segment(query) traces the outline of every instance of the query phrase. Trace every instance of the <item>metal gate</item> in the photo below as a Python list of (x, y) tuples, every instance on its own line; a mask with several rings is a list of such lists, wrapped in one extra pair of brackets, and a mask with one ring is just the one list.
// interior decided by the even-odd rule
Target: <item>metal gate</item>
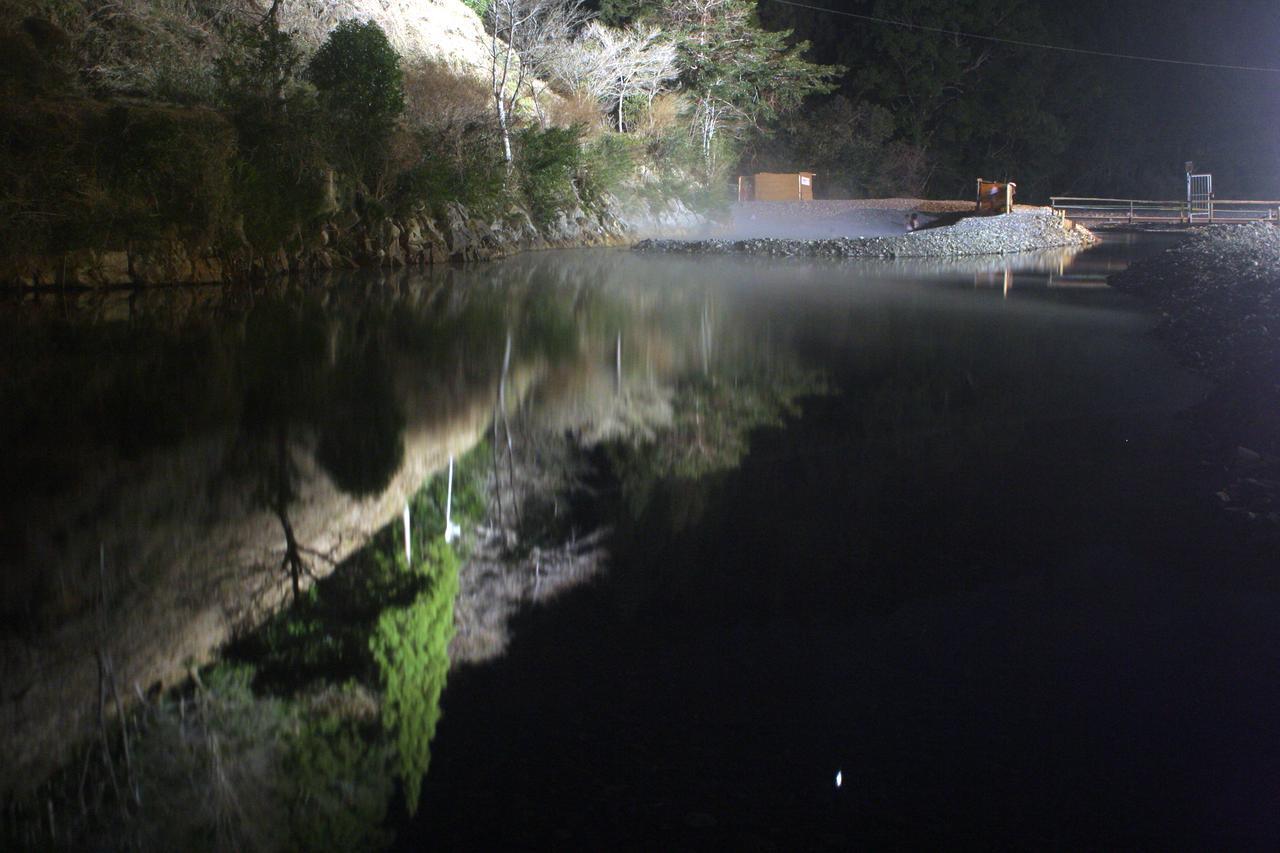
[(1212, 174), (1193, 174), (1187, 173), (1188, 216), (1191, 223), (1212, 221), (1213, 209)]

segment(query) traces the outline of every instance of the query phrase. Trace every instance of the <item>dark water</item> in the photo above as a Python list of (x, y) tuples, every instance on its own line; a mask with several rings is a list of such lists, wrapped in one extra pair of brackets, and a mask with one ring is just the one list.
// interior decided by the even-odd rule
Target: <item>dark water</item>
[[(582, 520), (611, 526), (608, 569), (584, 586), (516, 614), (500, 656), (482, 664), (454, 658), (416, 816), (391, 800), (398, 849), (842, 849), (862, 847), (1263, 847), (1280, 832), (1280, 592), (1269, 576), (1271, 556), (1225, 528), (1205, 497), (1216, 487), (1194, 408), (1210, 389), (1162, 351), (1141, 305), (1105, 287), (1105, 275), (1166, 244), (1162, 237), (1117, 235), (1087, 253), (945, 262), (848, 263), (748, 258), (675, 258), (616, 251), (545, 253), (465, 269), (361, 276), (304, 289), (51, 295), (4, 307), (10, 350), (0, 361), (3, 498), (0, 503), (5, 652), (7, 763), (33, 760), (22, 746), (65, 724), (46, 708), (91, 708), (96, 684), (84, 649), (38, 650), (42, 630), (96, 620), (101, 596), (120, 627), (106, 641), (125, 682), (151, 683), (157, 636), (185, 643), (242, 579), (280, 578), (284, 520), (307, 555), (335, 554), (394, 520), (426, 475), (488, 433), (500, 388), (519, 422), (603, 442)], [(785, 398), (815, 381), (792, 416), (747, 433), (739, 465), (734, 425), (765, 418), (769, 392)], [(626, 453), (668, 424), (678, 437), (656, 475)]]
[(1054, 258), (1007, 271), (1004, 265), (873, 270), (836, 265), (654, 259), (650, 284), (656, 288), (705, 287), (730, 316), (752, 316), (829, 374), (833, 394), (809, 399), (785, 429), (757, 433), (740, 470), (663, 489), (638, 514), (621, 499), (602, 510), (617, 522), (613, 564), (603, 581), (517, 619), (508, 655), (493, 664), (455, 673), (448, 688), (419, 815), (400, 835), (401, 848), (792, 849), (941, 845), (1032, 848), (1261, 846), (1280, 836), (1280, 599), (1251, 582), (1239, 564), (1257, 555), (1223, 537), (1204, 501), (1204, 472), (1185, 410), (1203, 398), (1206, 386), (1174, 365), (1149, 335), (1153, 320), (1097, 278), (1153, 245), (1119, 239), (1060, 268)]

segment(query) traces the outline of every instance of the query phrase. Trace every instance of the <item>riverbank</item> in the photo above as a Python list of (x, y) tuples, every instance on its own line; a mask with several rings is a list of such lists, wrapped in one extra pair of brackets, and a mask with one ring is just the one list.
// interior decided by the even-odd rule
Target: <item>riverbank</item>
[[(613, 133), (598, 122), (564, 113), (562, 99), (549, 101), (534, 115), (499, 123), (486, 81), (416, 54), (401, 56), (376, 24), (347, 22), (317, 44), (278, 29), (271, 15), (208, 24), (204, 77), (196, 92), (136, 85), (117, 91), (86, 71), (85, 34), (40, 19), (0, 20), (0, 41), (26, 70), (26, 79), (0, 86), (0, 121), (11, 129), (0, 142), (6, 165), (0, 175), (0, 288), (126, 288), (155, 285), (233, 283), (368, 267), (395, 268), (499, 258), (530, 250), (624, 244), (639, 234), (677, 234), (700, 224), (705, 192), (687, 180), (694, 156), (654, 158), (666, 136)], [(347, 68), (367, 68), (375, 88), (353, 96)]]
[(944, 257), (961, 257), (1022, 252), (1064, 247), (1086, 247), (1098, 241), (1085, 227), (1057, 217), (1047, 208), (1030, 208), (999, 216), (961, 218), (953, 223), (944, 215), (929, 227), (895, 236), (845, 237), (810, 239), (765, 238), (686, 240), (651, 239), (638, 242), (634, 248), (639, 251), (705, 254), (749, 254), (783, 256), (882, 259)]
[(1214, 393), (1197, 414), (1211, 446), (1209, 461), (1220, 470), (1218, 501), (1256, 534), (1274, 540), (1280, 532), (1280, 357), (1280, 229), (1264, 223), (1211, 226), (1193, 231), (1185, 241), (1108, 278), (1110, 286), (1139, 296), (1160, 312), (1158, 334), (1184, 363), (1213, 377), (1218, 383)]

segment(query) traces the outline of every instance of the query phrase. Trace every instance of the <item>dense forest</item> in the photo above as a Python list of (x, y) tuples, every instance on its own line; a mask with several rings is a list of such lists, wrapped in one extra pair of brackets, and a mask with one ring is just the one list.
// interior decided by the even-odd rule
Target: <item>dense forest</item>
[[(499, 222), (562, 246), (603, 228), (616, 212), (679, 204), (705, 211), (731, 197), (735, 175), (756, 170), (816, 170), (819, 197), (969, 197), (975, 177), (1016, 180), (1024, 201), (1065, 194), (1168, 198), (1179, 195), (1186, 160), (1216, 174), (1220, 197), (1280, 195), (1268, 94), (1276, 74), (1118, 58), (1114, 53), (1265, 65), (1265, 28), (1246, 45), (1219, 38), (1213, 17), (1262, 18), (1255, 3), (1204, 14), (1168, 13), (1147, 0), (1115, 8), (1096, 0), (1071, 5), (1025, 0), (834, 0), (828, 5), (762, 0), (476, 0), (438, 5), (469, 18), (475, 32), (470, 69), (433, 59), (403, 33), (404, 14), (430, 25), (436, 10), (347, 0), (323, 8), (292, 1), (162, 4), (146, 0), (6, 0), (0, 13), (0, 255), (56, 258), (75, 251), (116, 251), (148, 241), (182, 240), (192, 261), (128, 259), (133, 281), (163, 279), (169, 266), (194, 267), (209, 251), (221, 252), (220, 268), (251, 272), (366, 263), (402, 263), (427, 255), (410, 236), (459, 219)], [(31, 283), (41, 276), (18, 268), (3, 277)]]
[[(1069, 4), (1014, 0), (834, 0), (798, 6), (763, 0), (759, 14), (766, 27), (791, 29), (812, 43), (812, 59), (844, 66), (836, 89), (785, 120), (777, 133), (763, 133), (747, 151), (747, 161), (766, 169), (801, 160), (826, 177), (825, 188), (832, 194), (876, 195), (914, 188), (931, 197), (968, 197), (975, 176), (1016, 179), (1023, 197), (1041, 201), (1054, 194), (1176, 198), (1182, 192), (1184, 162), (1215, 173), (1215, 184), (1234, 198), (1272, 198), (1280, 191), (1279, 146), (1269, 129), (1274, 123), (1274, 85), (1280, 74), (1210, 68), (1182, 62), (1275, 66), (1273, 45), (1259, 23), (1276, 20), (1273, 6), (1250, 2), (1190, 10), (1147, 0), (1119, 4), (1090, 0)], [(1223, 35), (1229, 28), (1256, 34), (1246, 44)], [(1100, 52), (1178, 60), (1155, 62), (1104, 56)], [(939, 30), (993, 36), (1007, 41), (955, 37)], [(814, 10), (817, 5), (866, 17), (851, 17)], [(1034, 45), (1064, 46), (1074, 50), (1052, 50)]]

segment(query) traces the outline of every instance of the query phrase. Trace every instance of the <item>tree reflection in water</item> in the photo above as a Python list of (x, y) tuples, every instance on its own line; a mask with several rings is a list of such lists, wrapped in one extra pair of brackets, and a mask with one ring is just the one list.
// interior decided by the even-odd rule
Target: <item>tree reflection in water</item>
[[(156, 806), (187, 817), (170, 823), (149, 805), (123, 818), (104, 808), (68, 831), (125, 838), (149, 832), (158, 846), (199, 847), (198, 838), (236, 846), (368, 847), (377, 843), (394, 777), (410, 812), (416, 807), (450, 661), (459, 595), (470, 619), (486, 608), (503, 624), (518, 608), (590, 577), (568, 565), (584, 557), (596, 567), (607, 541), (565, 514), (582, 508), (558, 493), (521, 498), (521, 527), (511, 548), (500, 533), (483, 556), (500, 581), (463, 569), (444, 543), (440, 477), (393, 496), (410, 470), (439, 465), (460, 439), (436, 440), (473, 408), (482, 416), (460, 431), (471, 443), (491, 425), (495, 398), (503, 424), (504, 482), (525, 480), (526, 496), (548, 485), (536, 475), (560, 449), (596, 461), (606, 457), (632, 512), (641, 512), (658, 489), (682, 492), (741, 461), (751, 429), (778, 421), (819, 384), (783, 346), (771, 344), (764, 323), (731, 316), (702, 289), (646, 288), (630, 278), (641, 268), (607, 253), (537, 257), (485, 269), (332, 287), (269, 289), (182, 314), (154, 294), (129, 302), (165, 318), (131, 329), (133, 351), (190, 350), (183, 373), (161, 382), (130, 358), (71, 361), (62, 367), (93, 380), (66, 386), (44, 421), (83, 422), (96, 403), (75, 397), (85, 388), (111, 388), (108, 398), (140, 401), (130, 416), (149, 429), (102, 432), (86, 453), (112, 454), (128, 442), (153, 501), (130, 504), (143, 490), (105, 479), (97, 491), (61, 485), (60, 499), (100, 514), (70, 531), (53, 515), (28, 530), (59, 571), (30, 577), (38, 587), (61, 575), (71, 588), (96, 589), (97, 566), (82, 559), (108, 530), (108, 570), (144, 553), (151, 584), (115, 583), (109, 618), (154, 612), (181, 626), (198, 622), (171, 599), (217, 606), (208, 578), (226, 577), (226, 562), (264, 553), (261, 588), (288, 587), (294, 603), (228, 649), (228, 662), (253, 665), (252, 672), (225, 666), (203, 675), (203, 684), (141, 706), (140, 772)], [(486, 500), (493, 448), (482, 445), (457, 466), (454, 514), (473, 530), (502, 528)], [(373, 507), (400, 506), (410, 494), (416, 563), (406, 564), (395, 529), (383, 529), (356, 553), (329, 529)], [(506, 628), (489, 623), (490, 655), (503, 652)], [(42, 409), (4, 424), (21, 434)], [(606, 495), (590, 513), (598, 526), (611, 509)], [(175, 629), (167, 624), (150, 632), (159, 647)], [(121, 661), (148, 653), (149, 647), (117, 650)], [(183, 457), (184, 441), (214, 450)], [(273, 831), (257, 840), (247, 827), (270, 824)], [(699, 514), (692, 500), (680, 513), (690, 522)], [(67, 802), (75, 802), (78, 782), (68, 777)], [(58, 435), (37, 433), (27, 451)], [(160, 408), (142, 402), (151, 397), (177, 403)], [(40, 600), (34, 586), (15, 600)], [(106, 777), (89, 774), (102, 793)]]

